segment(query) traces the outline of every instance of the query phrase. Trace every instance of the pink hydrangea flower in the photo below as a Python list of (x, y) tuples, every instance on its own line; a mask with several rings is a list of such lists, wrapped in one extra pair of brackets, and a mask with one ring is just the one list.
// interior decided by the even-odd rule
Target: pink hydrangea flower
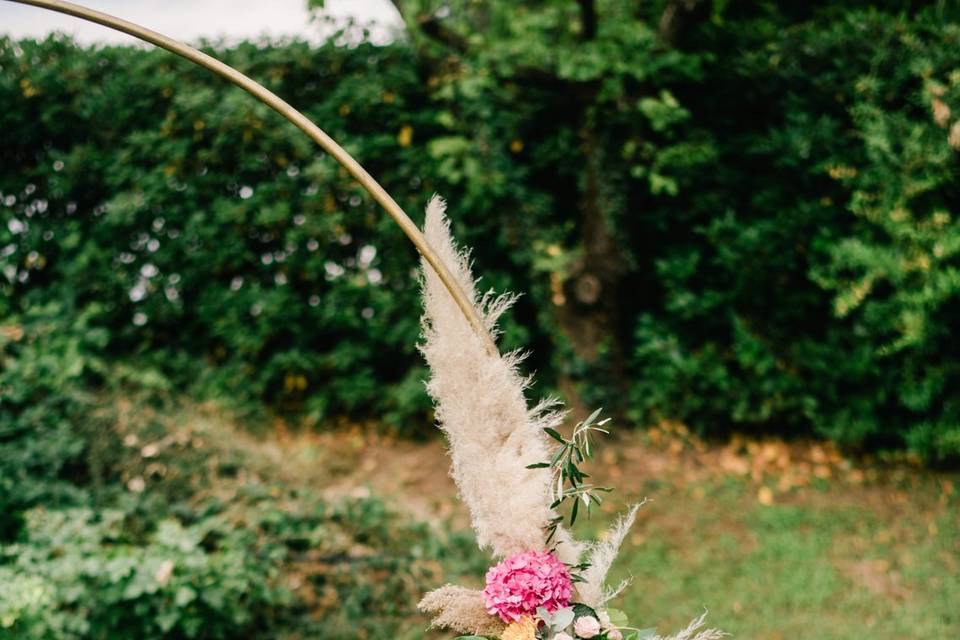
[(538, 607), (542, 607), (551, 612), (569, 605), (572, 592), (572, 583), (567, 567), (549, 552), (525, 552), (510, 556), (489, 570), (486, 575), (486, 586), (483, 592), (488, 613), (498, 616), (507, 623), (518, 621), (525, 615), (535, 615)]

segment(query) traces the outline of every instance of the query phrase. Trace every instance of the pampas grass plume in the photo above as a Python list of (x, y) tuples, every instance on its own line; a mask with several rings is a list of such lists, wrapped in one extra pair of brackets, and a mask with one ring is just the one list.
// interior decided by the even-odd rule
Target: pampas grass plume
[[(543, 428), (557, 426), (562, 418), (549, 401), (529, 409), (524, 393), (529, 381), (518, 372), (521, 354), (490, 355), (434, 271), (424, 260), (422, 266), (422, 286), (424, 303), (422, 352), (432, 372), (427, 388), (435, 403), (438, 423), (448, 438), (453, 477), (470, 514), (481, 548), (489, 547), (498, 558), (530, 550), (545, 550), (544, 530), (553, 514), (550, 508), (550, 470), (525, 468), (550, 458), (550, 444)], [(434, 196), (427, 205), (424, 235), (479, 311), (488, 330), (496, 336), (496, 321), (515, 299), (512, 295), (478, 295), (467, 255), (456, 247), (451, 236), (443, 200)]]

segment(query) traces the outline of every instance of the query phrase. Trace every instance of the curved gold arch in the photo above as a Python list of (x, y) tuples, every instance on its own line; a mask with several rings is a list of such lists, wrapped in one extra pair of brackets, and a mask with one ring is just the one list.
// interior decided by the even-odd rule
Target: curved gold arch
[(482, 337), (490, 354), (497, 355), (498, 349), (474, 307), (445, 265), (410, 218), (378, 182), (341, 146), (309, 119), (278, 96), (247, 76), (226, 64), (190, 46), (129, 21), (79, 5), (59, 0), (8, 0), (66, 14), (122, 32), (169, 51), (213, 72), (246, 91), (299, 128), (350, 173), (396, 223), (438, 275), (477, 334)]

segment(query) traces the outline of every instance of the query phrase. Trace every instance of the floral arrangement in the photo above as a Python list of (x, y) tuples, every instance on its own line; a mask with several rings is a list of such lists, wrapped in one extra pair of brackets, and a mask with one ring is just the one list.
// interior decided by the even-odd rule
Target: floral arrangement
[[(686, 629), (666, 639), (654, 630), (631, 626), (628, 616), (608, 604), (629, 585), (626, 581), (612, 588), (606, 584), (607, 574), (641, 504), (630, 507), (600, 541), (578, 542), (569, 531), (580, 513), (600, 503), (609, 488), (594, 486), (579, 466), (593, 456), (592, 437), (607, 430), (598, 410), (575, 427), (569, 439), (557, 431), (565, 416), (556, 400), (547, 400), (530, 407), (524, 395), (530, 381), (518, 372), (522, 353), (493, 354), (462, 313), (436, 273), (424, 259), (421, 266), (424, 307), (422, 352), (432, 372), (427, 387), (435, 403), (438, 423), (448, 438), (453, 477), (470, 513), (480, 547), (490, 549), (498, 562), (488, 570), (482, 591), (448, 584), (426, 594), (419, 607), (433, 616), (433, 626), (457, 631), (459, 640), (499, 639), (504, 640), (714, 640), (727, 635), (719, 629), (703, 629), (705, 614), (693, 620)], [(443, 201), (435, 196), (427, 206), (424, 234), (428, 243), (447, 267), (479, 313), (488, 331), (496, 338), (498, 317), (515, 301), (513, 295), (478, 294), (467, 253), (458, 249), (451, 235)], [(569, 505), (568, 516), (559, 515)]]

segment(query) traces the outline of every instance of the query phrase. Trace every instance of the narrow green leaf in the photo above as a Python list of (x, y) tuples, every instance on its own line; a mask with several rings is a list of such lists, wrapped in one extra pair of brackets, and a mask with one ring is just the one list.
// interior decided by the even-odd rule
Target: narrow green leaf
[(559, 462), (563, 455), (566, 451), (566, 447), (562, 447), (556, 452), (551, 461), (550, 466), (555, 466)]
[(556, 430), (549, 427), (544, 427), (543, 431), (561, 443), (566, 444), (565, 440)]
[(585, 420), (581, 424), (585, 426), (589, 426), (593, 424), (596, 419), (598, 418), (602, 411), (602, 408), (598, 408)]

